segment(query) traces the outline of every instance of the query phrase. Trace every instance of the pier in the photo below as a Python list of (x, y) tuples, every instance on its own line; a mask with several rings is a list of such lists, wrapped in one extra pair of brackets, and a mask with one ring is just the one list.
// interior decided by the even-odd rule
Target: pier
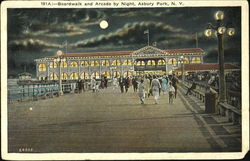
[(186, 87), (181, 85), (176, 99), (174, 99), (174, 104), (169, 104), (167, 95), (165, 94), (160, 96), (159, 104), (155, 104), (152, 96), (146, 99), (145, 104), (141, 105), (137, 94), (130, 87), (128, 93), (120, 93), (118, 88), (109, 87), (106, 89), (100, 89), (99, 92), (86, 91), (82, 93), (71, 93), (51, 99), (43, 99), (36, 101), (32, 101), (8, 104), (8, 152), (48, 153), (53, 152), (74, 152), (78, 153), (97, 152), (237, 152), (241, 151), (241, 125), (217, 113), (206, 113), (204, 101), (194, 94), (187, 96), (185, 95)]

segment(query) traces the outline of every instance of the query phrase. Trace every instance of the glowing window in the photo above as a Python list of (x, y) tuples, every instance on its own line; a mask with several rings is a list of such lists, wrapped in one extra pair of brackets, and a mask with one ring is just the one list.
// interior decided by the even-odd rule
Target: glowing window
[(97, 60), (95, 61), (91, 61), (91, 66), (99, 66), (99, 62)]
[(192, 63), (201, 63), (201, 61), (200, 57), (193, 57), (192, 59)]
[(66, 68), (67, 67), (67, 63), (65, 62), (61, 62), (61, 66), (62, 68)]
[(81, 79), (89, 79), (89, 74), (87, 72), (83, 72), (81, 75)]
[(132, 65), (132, 61), (128, 59), (124, 61), (123, 64), (124, 65)]
[(137, 61), (136, 65), (139, 66), (144, 66), (145, 64), (145, 62), (143, 61)]
[(165, 60), (158, 60), (158, 65), (166, 65)]
[(127, 76), (129, 77), (132, 76), (132, 72), (128, 71), (124, 73), (124, 77), (128, 77)]
[(78, 63), (74, 61), (75, 62), (71, 62), (71, 67), (76, 68), (74, 67), (78, 67)]
[(95, 77), (97, 79), (101, 78), (100, 77), (99, 73), (98, 72), (94, 72), (93, 74), (92, 72), (91, 78)]
[(74, 80), (79, 78), (78, 73), (73, 73), (70, 75), (70, 79)]
[(152, 66), (154, 66), (156, 64), (155, 61), (156, 60), (148, 60), (147, 65)]
[(121, 65), (121, 61), (119, 60), (114, 60), (112, 63), (112, 65), (117, 66)]
[(109, 66), (110, 65), (108, 60), (103, 60), (102, 62), (102, 66)]
[(82, 66), (88, 67), (89, 65), (88, 61), (82, 61), (81, 63), (81, 67)]
[(55, 62), (51, 62), (50, 64), (50, 68), (57, 68), (57, 63)]
[(177, 64), (177, 60), (174, 58), (168, 60), (168, 64), (171, 64), (176, 65)]
[(66, 73), (62, 73), (62, 75), (61, 75), (63, 80), (67, 80), (68, 78), (68, 74)]
[(120, 77), (121, 75), (121, 73), (116, 71), (113, 73), (114, 78), (115, 77)]
[(45, 80), (46, 77), (44, 76), (40, 76), (39, 75), (38, 80)]
[(184, 58), (184, 64), (189, 64), (189, 59), (188, 58)]
[(50, 80), (58, 80), (58, 75), (54, 73), (50, 74)]
[(108, 78), (111, 78), (110, 72), (103, 72), (102, 74)]
[(46, 65), (44, 64), (39, 64), (39, 71), (46, 71)]

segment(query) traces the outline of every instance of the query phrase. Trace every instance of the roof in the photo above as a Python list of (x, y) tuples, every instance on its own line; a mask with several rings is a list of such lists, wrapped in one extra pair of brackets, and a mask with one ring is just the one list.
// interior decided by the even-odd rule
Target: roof
[(32, 76), (32, 74), (25, 72), (18, 74), (20, 76)]
[[(97, 56), (123, 56), (130, 55), (137, 52), (142, 50), (143, 49), (147, 50), (149, 48), (160, 50), (164, 53), (169, 54), (187, 53), (203, 53), (204, 51), (203, 49), (199, 48), (195, 48), (177, 49), (172, 49), (162, 50), (154, 47), (148, 46), (145, 47), (138, 50), (132, 51), (116, 51), (98, 52), (92, 52), (74, 53), (68, 53), (63, 56), (68, 57), (80, 57)], [(48, 56), (51, 57), (57, 57), (55, 56)]]
[(111, 51), (107, 52), (94, 52), (78, 53), (69, 53), (63, 56), (72, 57), (77, 57), (92, 56), (112, 56), (117, 55), (115, 56), (120, 55), (129, 55), (134, 51)]
[[(214, 70), (219, 70), (219, 66), (218, 63), (205, 63), (203, 64), (184, 64), (184, 67), (185, 71), (199, 71)], [(225, 63), (225, 69), (240, 69), (240, 67), (235, 65), (231, 63)], [(181, 71), (181, 67), (180, 67), (175, 70), (177, 71)]]
[(188, 48), (184, 49), (171, 49), (163, 50), (168, 53), (174, 53), (172, 54), (177, 53), (199, 53), (204, 52), (204, 50), (200, 48)]

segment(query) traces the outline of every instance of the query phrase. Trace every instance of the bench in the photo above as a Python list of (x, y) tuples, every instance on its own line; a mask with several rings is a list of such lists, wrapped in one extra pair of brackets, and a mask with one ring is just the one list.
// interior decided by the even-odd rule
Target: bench
[(229, 122), (233, 122), (233, 124), (241, 124), (241, 110), (236, 108), (236, 107), (233, 106), (226, 103), (219, 103), (219, 111), (220, 115), (225, 116), (227, 117)]

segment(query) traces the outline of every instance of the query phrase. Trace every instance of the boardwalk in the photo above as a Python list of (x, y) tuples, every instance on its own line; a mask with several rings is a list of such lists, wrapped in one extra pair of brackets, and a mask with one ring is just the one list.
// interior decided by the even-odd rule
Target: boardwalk
[(32, 152), (78, 152), (76, 153), (85, 152), (195, 152), (240, 151), (240, 127), (227, 123), (223, 119), (216, 115), (203, 114), (204, 106), (197, 101), (192, 100), (181, 93), (185, 91), (180, 90), (178, 94), (178, 98), (174, 100), (174, 104), (171, 105), (167, 103), (168, 96), (162, 95), (160, 98), (159, 104), (155, 105), (152, 96), (144, 102), (147, 104), (141, 105), (136, 93), (132, 92), (132, 88), (128, 93), (120, 93), (118, 89), (114, 90), (109, 88), (96, 93), (88, 91), (81, 94), (70, 94), (50, 99), (8, 105), (9, 115), (9, 123), (8, 127), (9, 131), (9, 152), (17, 152), (22, 148), (32, 148)]

